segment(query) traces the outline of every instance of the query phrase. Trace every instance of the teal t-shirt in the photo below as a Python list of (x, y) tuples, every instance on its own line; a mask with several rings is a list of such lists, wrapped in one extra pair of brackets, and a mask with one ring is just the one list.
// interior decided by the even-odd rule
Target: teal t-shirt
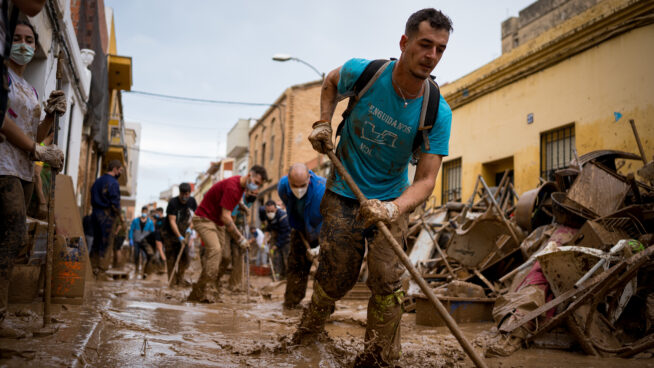
[[(345, 123), (337, 149), (337, 154), (347, 170), (367, 198), (387, 200), (399, 197), (409, 186), (408, 173), (408, 165), (412, 155), (412, 147), (418, 127), (423, 98), (407, 99), (408, 105), (404, 108), (404, 100), (394, 90), (391, 78), (395, 60), (385, 70), (357, 104)], [(441, 95), (438, 116), (429, 136), (430, 149), (426, 150), (423, 142), (422, 152), (446, 156), (449, 152), (449, 143), (452, 112), (448, 104)], [(351, 95), (356, 81), (370, 61), (362, 59), (350, 59), (341, 67), (337, 93), (342, 97)], [(328, 184), (328, 189), (340, 195), (351, 198), (356, 198), (343, 179), (335, 172)]]

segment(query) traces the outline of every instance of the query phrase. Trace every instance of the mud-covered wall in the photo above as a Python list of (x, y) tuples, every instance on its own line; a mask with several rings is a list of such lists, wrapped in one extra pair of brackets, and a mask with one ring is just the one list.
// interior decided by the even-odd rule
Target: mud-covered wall
[[(649, 161), (654, 154), (654, 56), (654, 24), (627, 32), (547, 68), (460, 106), (454, 110), (450, 146), (450, 155), (445, 161), (462, 157), (462, 196), (465, 201), (471, 195), (477, 175), (482, 173), (482, 164), (512, 157), (515, 171), (515, 184), (518, 194), (534, 188), (539, 184), (540, 166), (540, 133), (574, 123), (577, 149), (580, 155), (597, 149), (613, 149), (639, 153), (628, 120), (634, 118)], [(441, 178), (439, 173), (434, 195), (440, 205)], [(623, 170), (638, 168), (642, 163), (628, 161)], [(623, 116), (617, 122), (613, 112), (619, 112)], [(528, 114), (533, 114), (533, 123), (527, 124)]]

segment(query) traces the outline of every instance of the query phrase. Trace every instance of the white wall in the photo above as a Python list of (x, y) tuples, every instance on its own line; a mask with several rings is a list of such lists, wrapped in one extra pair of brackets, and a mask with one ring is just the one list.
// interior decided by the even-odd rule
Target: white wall
[[(72, 177), (74, 187), (76, 187), (78, 175), (83, 123), (89, 91), (91, 74), (86, 67), (91, 61), (86, 64), (82, 58), (70, 16), (70, 0), (60, 0), (55, 3), (63, 17), (59, 22), (60, 37), (66, 45), (70, 59), (65, 59), (62, 80), (62, 89), (66, 95), (68, 108), (66, 113), (59, 120), (59, 128), (57, 144), (66, 155), (66, 165), (64, 173)], [(35, 59), (27, 66), (24, 77), (36, 90), (43, 108), (51, 91), (56, 88), (57, 55), (61, 46), (56, 42), (59, 38), (54, 36), (55, 28), (51, 22), (47, 12), (47, 6), (36, 16), (28, 18), (39, 36), (39, 43)]]

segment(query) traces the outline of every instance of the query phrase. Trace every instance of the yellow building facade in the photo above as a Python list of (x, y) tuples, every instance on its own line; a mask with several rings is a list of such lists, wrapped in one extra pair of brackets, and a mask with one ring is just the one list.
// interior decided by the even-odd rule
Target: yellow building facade
[[(104, 158), (103, 166), (106, 170), (106, 165), (112, 160), (118, 160), (127, 168), (129, 152), (127, 150), (127, 145), (125, 139), (125, 125), (123, 113), (121, 90), (131, 90), (132, 80), (131, 68), (132, 64), (131, 57), (117, 55), (116, 33), (113, 16), (113, 12), (108, 12), (109, 39), (107, 56), (109, 105), (108, 134), (108, 148)], [(128, 181), (128, 170), (124, 170), (126, 174), (119, 179), (121, 186), (121, 194), (129, 196), (126, 185)], [(139, 152), (131, 152), (135, 155)]]
[[(503, 55), (490, 63), (452, 83), (442, 86), (441, 91), (453, 110), (453, 115), (449, 156), (445, 158), (433, 195), (432, 204), (439, 205), (450, 200), (467, 200), (473, 192), (478, 175), (482, 175), (490, 186), (497, 185), (503, 170), (513, 170), (514, 187), (519, 194), (538, 186), (540, 177), (546, 178), (555, 170), (568, 164), (575, 151), (580, 155), (597, 150), (608, 149), (639, 153), (629, 120), (634, 118), (649, 161), (654, 153), (654, 21), (651, 16), (654, 6), (653, 1), (606, 0)], [(627, 161), (622, 171), (631, 172), (642, 166), (642, 162)]]

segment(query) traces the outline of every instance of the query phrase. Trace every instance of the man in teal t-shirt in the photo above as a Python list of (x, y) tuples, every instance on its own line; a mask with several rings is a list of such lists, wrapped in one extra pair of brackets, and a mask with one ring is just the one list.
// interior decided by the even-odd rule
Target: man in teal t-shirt
[[(452, 110), (441, 96), (439, 103), (438, 116), (428, 136), (428, 144), (422, 143), (413, 184), (409, 185), (408, 165), (412, 155), (414, 139), (418, 131), (425, 82), (442, 56), (447, 45), (452, 28), (451, 19), (436, 9), (423, 9), (410, 16), (400, 42), (401, 55), (399, 60), (391, 62), (357, 103), (346, 120), (336, 154), (368, 200), (360, 205), (344, 180), (334, 171), (329, 178), (321, 204), (323, 222), (319, 238), (321, 249), (311, 302), (305, 311), (292, 341), (297, 344), (307, 343), (324, 331), (324, 322), (334, 310), (335, 301), (343, 297), (356, 284), (365, 251), (365, 240), (369, 244), (367, 260), (369, 273), (367, 284), (373, 294), (369, 301), (364, 351), (356, 357), (355, 366), (361, 367), (390, 365), (400, 357), (400, 336), (401, 304), (404, 296), (400, 280), (404, 268), (383, 235), (374, 224), (378, 221), (385, 222), (398, 242), (403, 245), (407, 229), (408, 215), (432, 193), (442, 158), (448, 154)], [(352, 59), (328, 74), (322, 87), (320, 120), (314, 123), (309, 140), (316, 151), (323, 153), (333, 149), (331, 121), (336, 104), (340, 99), (352, 96), (355, 83), (369, 62), (362, 59)]]

